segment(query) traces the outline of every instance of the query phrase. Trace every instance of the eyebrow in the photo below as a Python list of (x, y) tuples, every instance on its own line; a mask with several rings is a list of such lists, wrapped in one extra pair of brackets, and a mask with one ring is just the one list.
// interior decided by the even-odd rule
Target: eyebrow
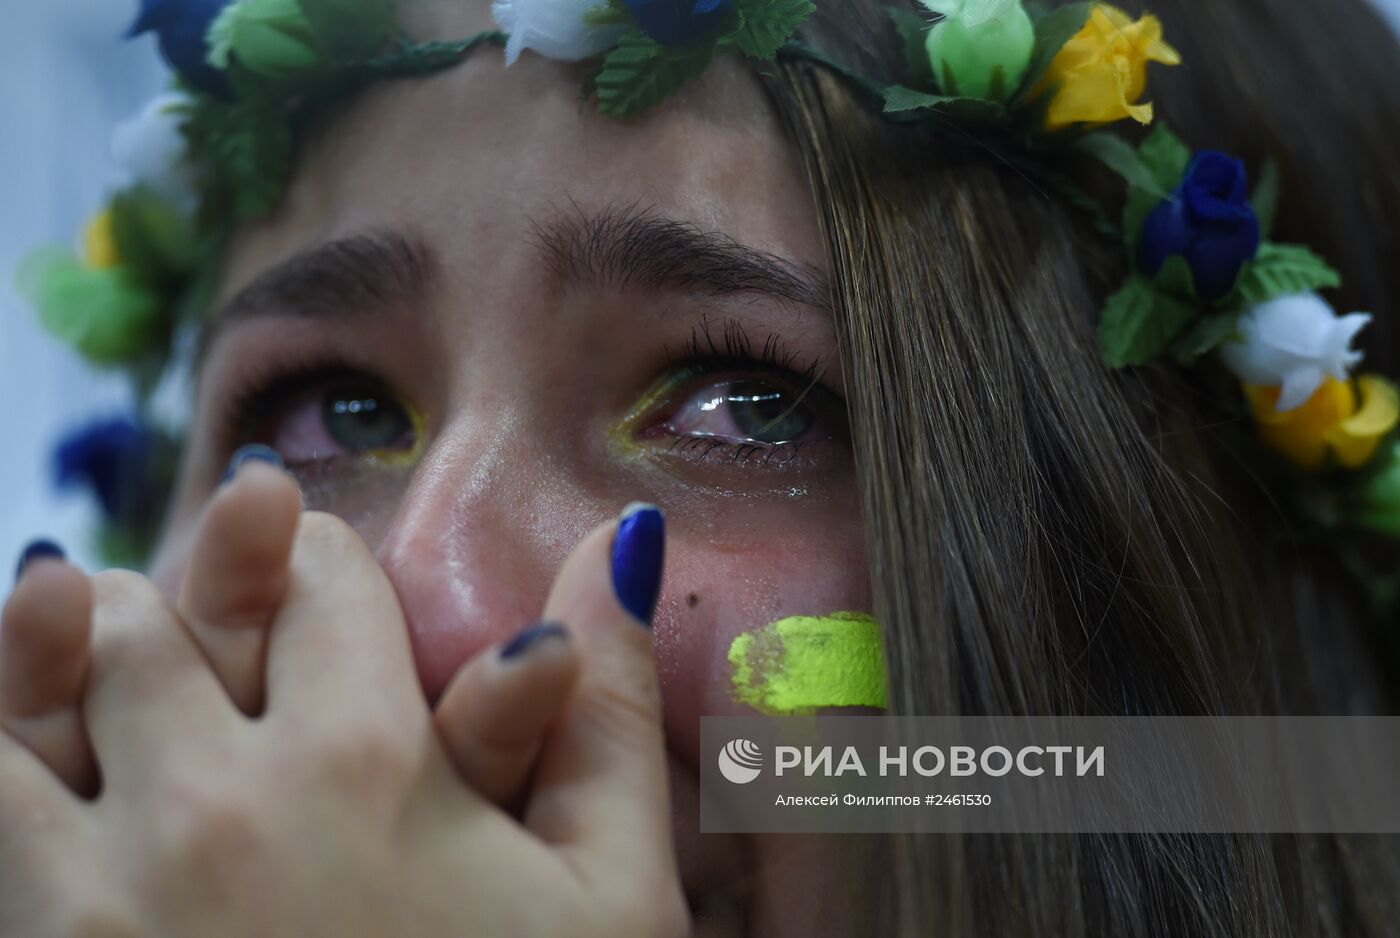
[(723, 233), (704, 230), (692, 223), (663, 217), (652, 210), (631, 206), (590, 215), (575, 205), (572, 211), (545, 223), (530, 223), (536, 246), (555, 274), (563, 281), (611, 287), (622, 291), (631, 288), (660, 289), (714, 296), (752, 293), (830, 311), (830, 288), (823, 273), (817, 268), (749, 247)]
[(416, 306), (424, 299), (436, 278), (436, 259), (426, 244), (416, 236), (402, 232), (376, 231), (331, 241), (302, 252), (264, 272), (221, 307), (201, 334), (195, 362), (202, 362), (215, 337), (229, 325), (246, 318), (272, 314), (319, 318), (383, 310), (399, 306)]
[[(543, 261), (562, 282), (626, 289), (641, 288), (714, 296), (755, 294), (830, 312), (830, 287), (820, 269), (744, 245), (729, 236), (632, 206), (589, 214), (577, 207), (544, 223), (530, 221), (531, 240)], [(216, 337), (230, 325), (246, 318), (267, 315), (288, 315), (314, 319), (419, 307), (437, 280), (437, 257), (417, 235), (396, 231), (373, 231), (315, 246), (265, 271), (218, 310), (200, 336), (195, 362), (201, 364)]]

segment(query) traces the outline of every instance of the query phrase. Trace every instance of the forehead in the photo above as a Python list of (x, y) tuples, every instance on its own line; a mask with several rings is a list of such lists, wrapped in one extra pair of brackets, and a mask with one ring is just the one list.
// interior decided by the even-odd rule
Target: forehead
[[(411, 230), (455, 261), (467, 257), (485, 268), (526, 241), (532, 224), (568, 211), (638, 208), (729, 236), (752, 247), (819, 268), (824, 267), (811, 200), (792, 151), (756, 78), (737, 62), (719, 59), (700, 81), (654, 111), (624, 123), (600, 116), (578, 96), (590, 66), (548, 61), (529, 52), (508, 69), (498, 47), (484, 47), (463, 64), (433, 76), (380, 82), (307, 136), (292, 184), (277, 214), (240, 232), (230, 256), (222, 293), (228, 297), (268, 267), (318, 243), (373, 230)], [(416, 0), (399, 18), (415, 38), (455, 39), (492, 26), (486, 4)]]

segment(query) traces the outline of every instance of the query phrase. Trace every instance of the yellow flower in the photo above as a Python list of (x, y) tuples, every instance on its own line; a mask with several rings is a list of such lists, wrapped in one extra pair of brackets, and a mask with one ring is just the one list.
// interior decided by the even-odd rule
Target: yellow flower
[(1046, 115), (1046, 130), (1055, 130), (1079, 123), (1099, 125), (1130, 117), (1145, 125), (1153, 120), (1152, 103), (1137, 103), (1146, 90), (1148, 62), (1176, 65), (1181, 62), (1179, 52), (1163, 41), (1163, 26), (1158, 18), (1149, 14), (1134, 23), (1127, 13), (1108, 4), (1096, 4), (1085, 26), (1059, 51), (1036, 90), (1036, 95), (1056, 87)]
[(1327, 377), (1315, 393), (1302, 406), (1280, 413), (1274, 410), (1281, 390), (1277, 387), (1245, 386), (1261, 440), (1310, 472), (1322, 468), (1331, 454), (1337, 464), (1348, 469), (1360, 468), (1371, 460), (1382, 439), (1400, 423), (1400, 391), (1389, 381), (1376, 375), (1361, 375), (1354, 384)]
[(119, 266), (121, 261), (117, 247), (113, 222), (113, 213), (110, 208), (95, 216), (87, 225), (83, 241), (83, 257), (86, 265), (92, 268), (113, 268)]

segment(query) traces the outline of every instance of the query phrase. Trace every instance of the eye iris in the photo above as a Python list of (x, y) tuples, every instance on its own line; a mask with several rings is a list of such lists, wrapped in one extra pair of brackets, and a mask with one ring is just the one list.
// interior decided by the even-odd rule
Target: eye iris
[(327, 433), (335, 442), (351, 452), (359, 452), (400, 448), (412, 442), (412, 423), (403, 407), (381, 392), (363, 388), (342, 388), (329, 391), (322, 402), (322, 419)]
[(792, 441), (803, 435), (812, 425), (812, 414), (795, 400), (792, 394), (772, 386), (751, 382), (735, 382), (726, 395), (726, 405), (735, 424), (749, 439), (762, 443), (775, 444)]

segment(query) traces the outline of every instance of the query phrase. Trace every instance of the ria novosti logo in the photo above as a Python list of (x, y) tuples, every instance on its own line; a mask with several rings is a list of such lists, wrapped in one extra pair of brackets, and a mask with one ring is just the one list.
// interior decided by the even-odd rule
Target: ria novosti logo
[(758, 745), (747, 739), (734, 739), (722, 748), (718, 758), (719, 769), (724, 778), (734, 784), (747, 784), (757, 778), (762, 769), (763, 762), (762, 753)]

